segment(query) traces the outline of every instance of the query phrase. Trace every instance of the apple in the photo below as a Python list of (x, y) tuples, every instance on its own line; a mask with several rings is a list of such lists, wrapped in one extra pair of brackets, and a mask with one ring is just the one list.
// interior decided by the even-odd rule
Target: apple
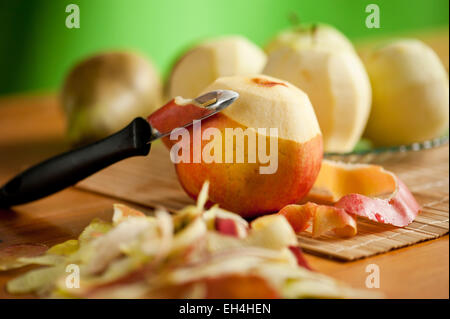
[[(321, 132), (312, 106), (307, 95), (301, 90), (287, 82), (275, 78), (262, 75), (246, 76), (221, 77), (203, 90), (206, 92), (221, 89), (232, 90), (239, 93), (239, 98), (221, 112), (201, 122), (201, 132), (195, 132), (194, 127), (189, 128), (190, 138), (184, 141), (170, 140), (167, 136), (163, 141), (169, 149), (179, 143), (187, 144), (191, 161), (175, 163), (179, 181), (187, 193), (193, 198), (197, 197), (205, 181), (210, 181), (209, 200), (224, 208), (246, 217), (254, 216), (277, 211), (288, 204), (297, 202), (307, 194), (313, 185), (320, 169), (323, 153)], [(193, 145), (194, 135), (199, 133), (203, 136), (213, 128), (219, 130), (220, 136), (208, 140), (202, 139), (201, 148), (204, 152), (208, 144), (217, 142), (221, 150), (228, 141), (232, 143), (231, 158), (238, 158), (240, 151), (232, 136), (227, 135), (227, 130), (238, 129), (257, 135), (257, 140), (263, 140), (264, 147), (270, 144), (270, 152), (274, 151), (273, 146), (276, 145), (277, 170), (267, 174), (261, 172), (261, 166), (265, 166), (258, 153), (262, 146), (258, 144), (258, 149), (244, 148), (245, 161), (240, 163), (235, 160), (231, 163), (221, 160), (226, 154), (222, 154), (218, 161), (208, 162), (202, 157), (198, 164), (193, 161), (194, 146)], [(184, 117), (192, 108), (184, 106), (185, 111), (176, 104), (179, 99), (174, 99), (156, 113), (148, 118), (151, 125), (159, 130), (163, 130), (165, 123), (175, 116)], [(270, 134), (261, 134), (258, 129), (277, 129), (277, 136)], [(248, 160), (252, 155), (257, 159), (254, 163)]]
[(288, 81), (303, 90), (310, 98), (318, 119), (323, 136), (324, 150), (328, 152), (345, 152), (352, 151), (362, 134), (368, 119), (371, 103), (371, 89), (368, 76), (360, 59), (348, 40), (336, 30), (328, 27), (316, 29), (319, 31), (290, 32), (280, 38), (287, 37), (291, 40), (274, 40), (267, 64), (262, 73)]
[(449, 85), (447, 72), (436, 53), (424, 43), (418, 40), (408, 39), (404, 39), (395, 41), (380, 48), (367, 55), (364, 59), (373, 89), (373, 104), (365, 134), (377, 146), (389, 146), (407, 144), (433, 139), (443, 134), (448, 127), (449, 119)]
[(224, 76), (256, 74), (261, 72), (266, 62), (266, 55), (260, 48), (242, 36), (228, 36), (211, 40), (201, 43), (188, 51), (180, 58), (173, 68), (169, 80), (169, 97), (182, 96), (188, 98), (194, 98), (208, 85), (218, 78)]
[(66, 77), (61, 95), (61, 102), (67, 117), (68, 125), (68, 139), (74, 144), (84, 144), (107, 136), (126, 126), (130, 121), (139, 116), (146, 116), (161, 105), (161, 80), (152, 63), (145, 58), (137, 54), (129, 52), (106, 52), (88, 58), (75, 65)]
[(342, 33), (334, 27), (321, 23), (319, 24), (304, 24), (284, 30), (278, 34), (269, 42), (265, 48), (266, 53), (269, 54), (281, 48), (287, 47), (302, 48), (310, 48), (314, 47), (333, 48), (354, 51), (354, 47), (348, 38)]

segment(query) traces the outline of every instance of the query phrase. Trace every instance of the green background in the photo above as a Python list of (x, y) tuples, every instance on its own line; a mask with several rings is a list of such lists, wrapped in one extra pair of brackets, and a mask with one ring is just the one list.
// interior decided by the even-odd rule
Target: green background
[[(192, 42), (202, 38), (225, 34), (243, 34), (261, 46), (272, 36), (290, 25), (289, 16), (293, 11), (305, 22), (325, 22), (336, 26), (352, 39), (364, 38), (449, 25), (449, 0), (260, 0), (228, 0), (224, 1), (210, 0), (107, 0), (0, 0), (0, 94), (35, 91), (57, 90), (67, 71), (74, 62), (94, 52), (109, 49), (131, 48), (142, 52), (153, 60), (162, 74), (166, 74), (176, 56)], [(366, 29), (365, 24), (366, 15), (365, 8), (370, 2), (380, 6), (381, 29)], [(64, 8), (71, 3), (79, 4), (81, 29), (66, 29), (65, 22), (67, 15)]]

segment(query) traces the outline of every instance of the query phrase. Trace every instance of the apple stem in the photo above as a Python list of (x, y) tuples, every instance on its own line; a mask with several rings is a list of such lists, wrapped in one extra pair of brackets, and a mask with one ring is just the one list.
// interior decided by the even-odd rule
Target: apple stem
[(288, 19), (289, 19), (292, 26), (295, 27), (299, 27), (300, 25), (300, 20), (299, 16), (297, 12), (292, 11), (292, 12), (289, 13)]
[(313, 36), (311, 36), (313, 43), (313, 45), (316, 40), (316, 36), (318, 28), (318, 27), (317, 23), (313, 23), (315, 24), (312, 24), (311, 29), (311, 35)]

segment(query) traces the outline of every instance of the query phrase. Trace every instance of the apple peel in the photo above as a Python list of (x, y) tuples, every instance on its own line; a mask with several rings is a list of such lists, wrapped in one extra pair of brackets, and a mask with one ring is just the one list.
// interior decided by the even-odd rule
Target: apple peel
[(389, 224), (399, 227), (404, 227), (410, 224), (420, 212), (420, 206), (415, 199), (404, 183), (397, 178), (397, 186), (395, 190), (388, 199), (371, 198), (360, 194), (350, 194), (340, 199), (335, 205), (336, 207), (341, 208), (350, 214), (365, 217), (373, 221)]
[(312, 224), (312, 237), (319, 237), (329, 231), (333, 231), (339, 237), (351, 237), (357, 234), (357, 227), (355, 218), (343, 209), (331, 206), (324, 205), (320, 205), (310, 202), (303, 205), (287, 205), (277, 213), (283, 215), (289, 222), (296, 233), (299, 233), (308, 229)]
[(320, 194), (324, 194), (324, 190), (331, 195), (332, 202), (335, 202), (334, 207), (343, 209), (349, 214), (368, 218), (373, 221), (389, 224), (399, 227), (404, 227), (411, 223), (416, 217), (420, 211), (420, 206), (405, 184), (394, 174), (377, 165), (361, 164), (347, 164), (326, 160), (324, 160), (319, 175), (313, 188), (308, 196), (320, 198)]
[(147, 216), (143, 213), (137, 210), (122, 204), (113, 204), (113, 215), (112, 222), (113, 220), (113, 225), (117, 225), (123, 221), (130, 217), (143, 217)]
[(233, 220), (228, 218), (224, 218), (216, 217), (215, 220), (215, 227), (218, 232), (228, 236), (239, 237), (239, 233), (237, 223)]
[[(250, 225), (238, 215), (215, 206), (205, 210), (203, 206), (207, 199), (208, 184), (204, 184), (199, 194), (197, 206), (191, 205), (171, 215), (161, 208), (157, 209), (151, 217), (125, 206), (116, 205), (116, 223), (101, 222), (97, 219), (90, 223), (77, 240), (70, 240), (51, 248), (37, 258), (44, 267), (27, 272), (8, 282), (6, 288), (9, 293), (37, 293), (41, 296), (56, 298), (226, 298), (274, 298), (337, 297), (343, 298), (372, 297), (370, 293), (348, 288), (332, 279), (311, 270), (298, 246), (298, 239), (285, 217), (278, 215), (269, 215), (253, 220)], [(79, 289), (73, 289), (67, 285), (66, 266), (70, 264), (80, 265)], [(22, 247), (21, 249), (28, 257), (30, 249), (35, 253), (35, 247)], [(44, 258), (55, 260), (51, 263), (41, 263)], [(7, 251), (17, 251), (17, 247)]]
[(225, 299), (223, 298), (232, 299), (277, 299), (281, 298), (277, 290), (270, 286), (268, 282), (262, 277), (250, 274), (245, 275), (239, 274), (232, 274), (214, 278), (209, 278), (203, 281), (206, 283), (206, 298), (211, 299)]
[(309, 265), (303, 254), (303, 252), (300, 246), (289, 246), (288, 248), (295, 257), (298, 265), (312, 271), (313, 270)]
[(27, 264), (27, 262), (21, 261), (21, 258), (28, 258), (40, 256), (44, 254), (48, 250), (47, 246), (40, 244), (16, 244), (0, 249), (0, 271), (4, 271), (21, 267)]
[[(284, 215), (290, 223), (296, 233), (304, 231), (312, 224), (312, 234), (314, 238), (332, 230), (340, 237), (350, 237), (356, 235), (357, 230), (355, 217), (360, 216), (376, 222), (393, 225), (399, 227), (405, 227), (413, 221), (420, 211), (420, 206), (405, 184), (394, 174), (377, 165), (361, 164), (347, 164), (339, 162), (324, 160), (318, 177), (313, 188), (307, 196), (306, 201), (315, 201), (300, 205), (289, 205), (280, 210), (279, 214)], [(315, 203), (329, 203), (329, 205), (319, 205)]]

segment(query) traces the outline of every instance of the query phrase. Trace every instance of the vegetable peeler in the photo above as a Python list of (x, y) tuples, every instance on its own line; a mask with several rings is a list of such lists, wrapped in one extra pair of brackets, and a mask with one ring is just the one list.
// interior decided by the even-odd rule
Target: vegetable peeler
[(134, 119), (128, 126), (108, 137), (93, 143), (56, 156), (42, 162), (26, 170), (13, 178), (0, 189), (0, 207), (6, 208), (15, 205), (27, 203), (47, 196), (73, 185), (98, 171), (126, 158), (137, 156), (147, 156), (150, 150), (152, 142), (163, 137), (170, 135), (173, 130), (189, 127), (194, 121), (205, 119), (217, 113), (234, 102), (239, 97), (238, 93), (228, 90), (215, 90), (207, 93), (179, 105), (171, 101), (153, 113), (151, 118), (157, 118), (161, 112), (170, 111), (169, 107), (190, 107), (190, 119), (174, 117), (163, 123), (154, 123), (141, 117)]

